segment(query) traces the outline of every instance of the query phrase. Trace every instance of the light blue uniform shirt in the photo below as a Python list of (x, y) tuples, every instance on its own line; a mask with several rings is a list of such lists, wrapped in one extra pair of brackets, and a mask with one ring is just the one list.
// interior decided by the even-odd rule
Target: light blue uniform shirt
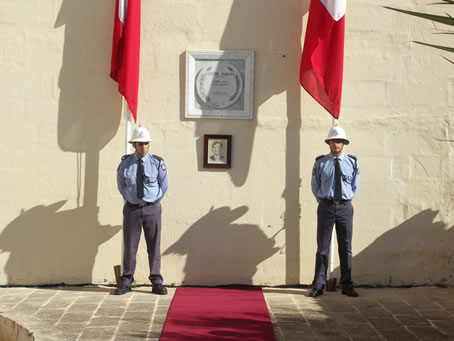
[(144, 197), (141, 201), (137, 196), (137, 188), (136, 184), (137, 170), (139, 157), (135, 153), (122, 160), (117, 170), (117, 186), (124, 199), (132, 204), (138, 204), (142, 202), (154, 202), (162, 199), (168, 188), (168, 181), (167, 170), (164, 161), (158, 157), (148, 154), (142, 158), (144, 165)]
[[(311, 185), (312, 187), (312, 191), (318, 202), (322, 199), (334, 199), (335, 181), (335, 155), (330, 154), (317, 158), (313, 168)], [(360, 179), (358, 163), (355, 157), (343, 153), (338, 157), (340, 169), (342, 174), (341, 178), (342, 200), (352, 200), (358, 188)]]

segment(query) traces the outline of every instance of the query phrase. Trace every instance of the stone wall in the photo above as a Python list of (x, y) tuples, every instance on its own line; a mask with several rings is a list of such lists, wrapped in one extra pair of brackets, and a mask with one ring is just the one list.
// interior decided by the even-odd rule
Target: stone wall
[[(309, 186), (314, 157), (329, 152), (323, 141), (333, 120), (298, 84), (299, 66), (309, 6), (309, 0), (184, 0), (142, 1), (141, 65), (138, 114), (139, 120), (152, 134), (151, 152), (165, 158), (170, 178), (170, 190), (163, 201), (162, 268), (166, 283), (215, 285), (232, 283), (274, 285), (311, 283), (315, 263), (316, 205)], [(109, 77), (114, 1), (66, 0), (41, 1), (5, 0), (0, 3), (0, 107), (1, 139), (0, 194), (0, 284), (115, 283), (113, 266), (121, 262), (122, 199), (116, 188), (116, 169), (124, 150), (124, 123), (121, 98)], [(351, 0), (347, 4), (343, 101), (339, 124), (344, 127), (351, 142), (345, 151), (358, 156), (362, 183), (354, 201), (353, 276), (358, 285), (396, 285), (453, 284), (454, 203), (453, 70), (449, 53), (412, 43), (417, 40), (448, 46), (449, 35), (435, 34), (447, 28), (432, 22), (384, 9), (384, 5), (443, 15), (449, 6), (430, 6), (431, 0)], [(185, 50), (207, 51), (234, 50), (255, 51), (254, 120), (185, 119)], [(232, 134), (232, 168), (227, 170), (206, 169), (202, 167), (203, 134)], [(145, 244), (142, 240), (136, 275), (137, 283), (147, 283), (148, 270)]]

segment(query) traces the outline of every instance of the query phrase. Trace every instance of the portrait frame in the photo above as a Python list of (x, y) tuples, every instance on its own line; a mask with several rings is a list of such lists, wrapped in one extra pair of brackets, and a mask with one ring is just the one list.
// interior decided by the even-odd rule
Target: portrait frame
[(253, 119), (254, 51), (186, 51), (186, 72), (185, 95), (185, 118), (246, 119)]
[(232, 135), (206, 134), (204, 136), (203, 161), (203, 168), (231, 168), (232, 146)]

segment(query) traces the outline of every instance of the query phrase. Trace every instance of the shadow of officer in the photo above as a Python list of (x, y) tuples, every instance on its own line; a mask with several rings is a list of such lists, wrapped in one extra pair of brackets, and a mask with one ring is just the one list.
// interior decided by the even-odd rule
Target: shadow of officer
[(186, 263), (184, 267), (184, 276), (183, 283), (187, 285), (212, 285), (235, 284), (253, 284), (252, 280), (260, 263), (274, 255), (280, 248), (275, 246), (274, 236), (269, 239), (257, 225), (247, 224), (234, 224), (232, 223), (248, 211), (246, 205), (233, 209), (223, 207), (212, 209), (203, 217), (190, 226), (180, 239), (168, 248), (162, 255), (178, 254), (187, 256)]
[(95, 261), (100, 245), (113, 237), (121, 228), (120, 226), (102, 225), (97, 221), (98, 210), (85, 207), (59, 211), (67, 201), (63, 200), (47, 206), (39, 205), (23, 212), (5, 227), (0, 236), (0, 252), (10, 253), (4, 269), (10, 285), (69, 284), (82, 284), (93, 283), (92, 275)]

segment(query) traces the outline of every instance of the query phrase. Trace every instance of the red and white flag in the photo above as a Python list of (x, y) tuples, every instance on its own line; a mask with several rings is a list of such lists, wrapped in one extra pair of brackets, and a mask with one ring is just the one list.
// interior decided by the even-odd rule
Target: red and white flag
[(111, 66), (110, 77), (118, 83), (118, 90), (124, 96), (135, 122), (137, 118), (138, 88), (139, 82), (140, 39), (140, 29), (141, 7), (140, 0), (116, 0), (116, 8), (115, 12), (112, 51)]
[(343, 70), (344, 48), (344, 32), (345, 22), (346, 0), (311, 0), (300, 69), (300, 82), (306, 91), (336, 119), (338, 119), (340, 114), (342, 87)]

